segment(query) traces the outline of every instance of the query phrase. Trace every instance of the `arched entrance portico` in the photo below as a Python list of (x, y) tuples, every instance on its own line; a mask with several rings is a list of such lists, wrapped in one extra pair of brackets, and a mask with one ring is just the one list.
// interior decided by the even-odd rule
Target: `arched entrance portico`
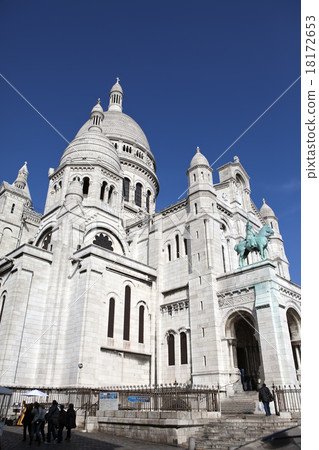
[(296, 372), (299, 382), (301, 378), (301, 334), (300, 330), (301, 324), (300, 316), (298, 314), (292, 307), (287, 310), (287, 321), (288, 325), (291, 344)]
[(230, 361), (234, 368), (240, 369), (243, 375), (243, 386), (245, 390), (256, 390), (260, 376), (260, 359), (259, 344), (256, 338), (257, 335), (256, 330), (255, 321), (252, 315), (245, 311), (238, 311), (231, 315), (227, 322), (226, 329), (226, 335), (232, 343), (232, 361)]

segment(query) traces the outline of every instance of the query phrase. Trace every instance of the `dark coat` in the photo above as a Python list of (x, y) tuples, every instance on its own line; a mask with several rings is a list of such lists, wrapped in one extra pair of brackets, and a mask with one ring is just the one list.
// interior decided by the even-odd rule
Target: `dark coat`
[(56, 426), (58, 422), (59, 414), (59, 410), (57, 405), (51, 405), (48, 412), (46, 416), (46, 420), (49, 422), (53, 423)]
[(73, 408), (69, 408), (67, 411), (66, 418), (66, 427), (69, 428), (76, 428), (76, 413), (74, 409)]
[(67, 414), (65, 410), (63, 409), (61, 409), (59, 413), (58, 424), (58, 426), (65, 426), (66, 424), (66, 418)]
[(31, 424), (33, 417), (31, 412), (33, 408), (28, 405), (26, 408), (23, 419), (22, 420), (23, 425), (27, 425), (26, 426)]
[(259, 390), (259, 401), (262, 401), (263, 403), (272, 401), (272, 395), (268, 387), (264, 386)]

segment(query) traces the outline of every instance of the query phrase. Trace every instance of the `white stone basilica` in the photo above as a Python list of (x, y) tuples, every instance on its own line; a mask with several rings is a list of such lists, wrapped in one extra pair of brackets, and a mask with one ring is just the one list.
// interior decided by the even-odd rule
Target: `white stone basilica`
[[(118, 79), (110, 92), (108, 110), (104, 112), (99, 100), (91, 112), (90, 117), (64, 152), (57, 169), (49, 169), (49, 187), (43, 216), (34, 211), (27, 182), (28, 171), (26, 162), (12, 185), (5, 181), (0, 186), (0, 382), (4, 386), (55, 387), (83, 386), (95, 388), (116, 385), (179, 383), (225, 386), (237, 381), (243, 368), (255, 388), (259, 380), (277, 384), (295, 384), (300, 378), (300, 288), (290, 281), (289, 267), (277, 218), (265, 201), (260, 210), (252, 202), (248, 175), (237, 157), (218, 169), (219, 181), (213, 180), (212, 168), (198, 148), (188, 168), (188, 192), (186, 198), (160, 211), (155, 212), (155, 203), (159, 190), (155, 160), (146, 137), (139, 125), (122, 111), (123, 91)], [(269, 240), (267, 259), (262, 261), (257, 253), (250, 254), (249, 264), (239, 269), (234, 245), (245, 239), (247, 217), (256, 232), (268, 223), (275, 232)]]

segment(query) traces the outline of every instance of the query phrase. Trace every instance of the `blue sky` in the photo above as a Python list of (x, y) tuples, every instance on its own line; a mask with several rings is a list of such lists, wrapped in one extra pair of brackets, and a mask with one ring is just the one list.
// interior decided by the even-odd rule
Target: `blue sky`
[[(124, 112), (134, 118), (145, 132), (156, 160), (160, 187), (157, 210), (176, 202), (187, 187), (186, 171), (198, 145), (211, 164), (300, 76), (300, 0), (239, 1), (235, 0), (159, 1), (134, 0), (102, 1), (14, 1), (3, 0), (0, 4), (0, 72), (69, 142), (88, 118), (98, 97), (106, 110), (109, 91), (118, 75), (124, 91)], [(276, 213), (290, 266), (291, 280), (300, 285), (300, 79), (217, 163), (213, 165), (214, 182), (218, 182), (217, 168), (238, 156), (249, 176), (254, 204), (260, 209), (263, 197)], [(29, 177), (28, 182), (35, 210), (43, 211), (48, 185), (48, 168), (56, 168), (67, 143), (0, 77), (0, 92), (1, 154), (0, 179), (12, 183), (24, 161), (28, 161)]]

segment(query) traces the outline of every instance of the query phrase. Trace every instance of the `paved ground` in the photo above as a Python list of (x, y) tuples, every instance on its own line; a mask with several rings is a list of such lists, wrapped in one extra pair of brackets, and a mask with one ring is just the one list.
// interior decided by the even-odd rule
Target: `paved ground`
[(128, 438), (112, 436), (102, 433), (86, 433), (76, 430), (72, 432), (72, 441), (64, 441), (58, 444), (43, 445), (43, 443), (39, 446), (37, 442), (33, 442), (32, 446), (28, 445), (28, 439), (26, 442), (22, 442), (22, 427), (12, 426), (5, 426), (0, 447), (1, 450), (26, 450), (30, 448), (42, 448), (42, 450), (52, 447), (56, 449), (67, 450), (148, 450), (174, 450), (178, 447), (161, 444), (152, 443)]

